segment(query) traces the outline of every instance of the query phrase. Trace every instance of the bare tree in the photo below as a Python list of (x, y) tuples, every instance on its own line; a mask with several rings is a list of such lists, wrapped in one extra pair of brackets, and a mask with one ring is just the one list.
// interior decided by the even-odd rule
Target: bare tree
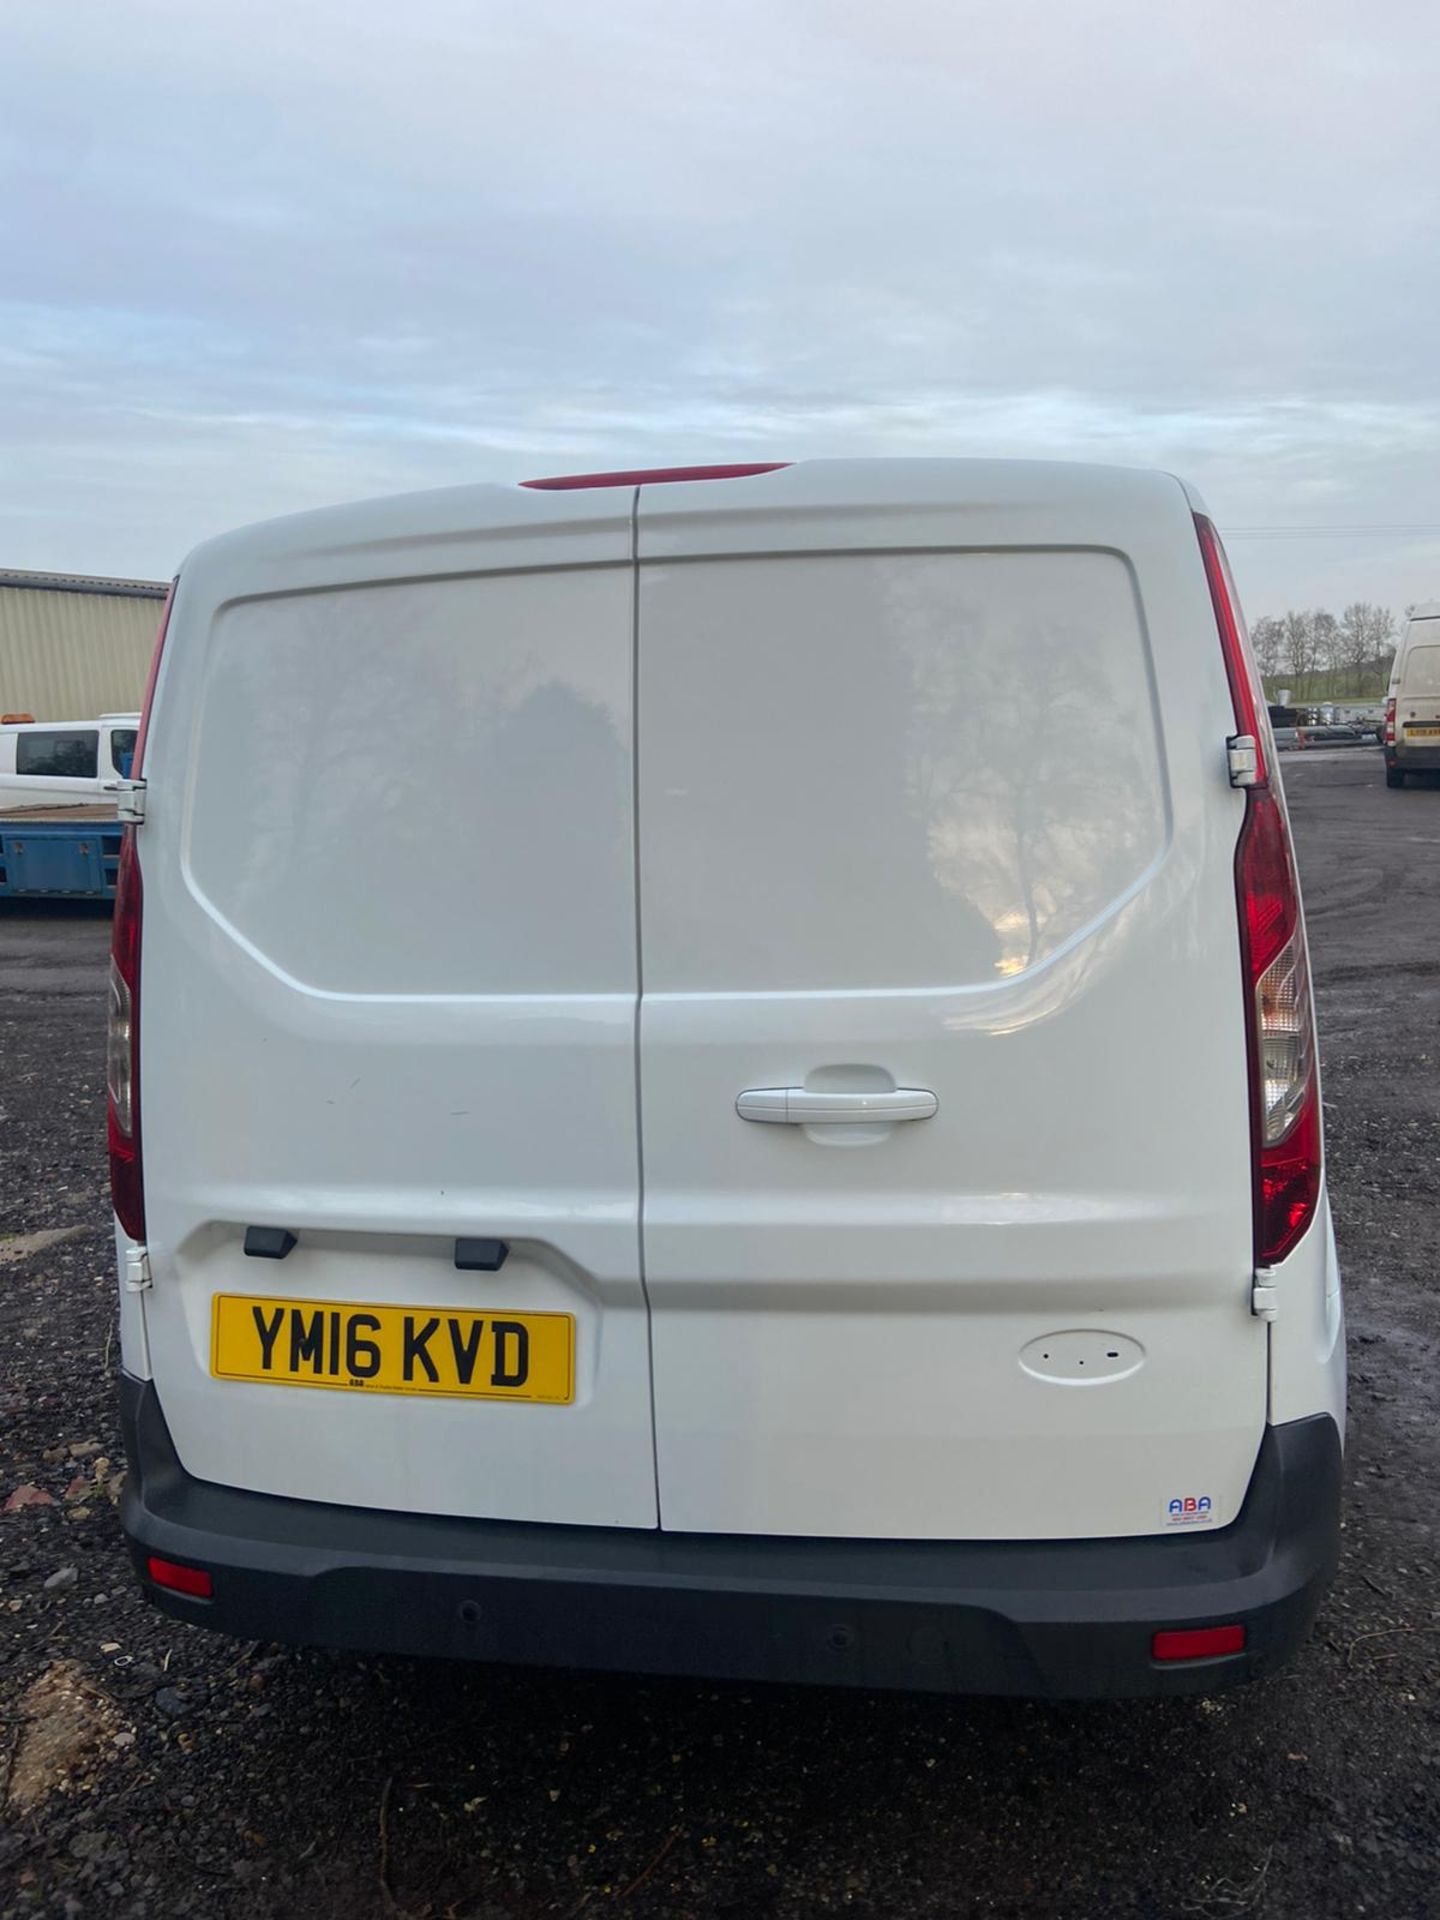
[(1268, 678), (1279, 675), (1283, 668), (1283, 626), (1281, 621), (1273, 616), (1266, 616), (1256, 622), (1251, 632), (1252, 643), (1261, 673)]
[(1340, 624), (1332, 613), (1323, 609), (1315, 609), (1310, 614), (1313, 659), (1318, 670), (1333, 674), (1341, 666), (1342, 648)]
[(1393, 658), (1397, 623), (1390, 609), (1366, 601), (1348, 604), (1338, 618), (1326, 609), (1291, 609), (1282, 615), (1261, 617), (1250, 631), (1259, 669), (1268, 681), (1282, 680), (1301, 704), (1316, 696), (1316, 677), (1325, 674), (1329, 697), (1345, 692), (1359, 694), (1385, 679)]
[(1308, 684), (1315, 667), (1315, 642), (1312, 616), (1303, 610), (1291, 610), (1284, 615), (1281, 623), (1284, 670), (1290, 677), (1297, 693), (1308, 694)]
[(1375, 650), (1374, 657), (1378, 664), (1383, 682), (1388, 682), (1390, 668), (1395, 656), (1397, 622), (1389, 609), (1376, 606), (1373, 610), (1372, 637)]
[(1352, 687), (1358, 687), (1369, 657), (1368, 644), (1368, 603), (1351, 603), (1344, 608), (1340, 620), (1344, 665)]
[(1345, 607), (1339, 622), (1340, 644), (1340, 661), (1354, 689), (1358, 689), (1366, 675), (1388, 667), (1388, 658), (1392, 655), (1396, 622), (1389, 609), (1368, 603), (1356, 602)]

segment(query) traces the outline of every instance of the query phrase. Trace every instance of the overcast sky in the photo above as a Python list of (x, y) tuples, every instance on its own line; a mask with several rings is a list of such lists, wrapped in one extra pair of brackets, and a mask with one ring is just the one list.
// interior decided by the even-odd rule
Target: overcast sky
[(1433, 0), (992, 0), (160, 0), (4, 0), (0, 24), (0, 565), (161, 577), (197, 539), (250, 519), (377, 492), (614, 465), (868, 453), (1023, 455), (1161, 464), (1197, 481), (1224, 528), (1251, 617), (1291, 605), (1440, 597), (1440, 25)]

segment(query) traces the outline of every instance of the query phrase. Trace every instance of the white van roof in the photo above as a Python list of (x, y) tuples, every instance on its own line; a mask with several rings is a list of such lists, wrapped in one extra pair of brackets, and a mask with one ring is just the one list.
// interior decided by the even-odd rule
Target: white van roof
[(783, 463), (750, 479), (729, 499), (729, 483), (696, 487), (669, 477), (685, 469), (662, 469), (626, 477), (627, 485), (540, 480), (517, 484), (481, 483), (371, 498), (252, 523), (211, 538), (192, 550), (181, 573), (212, 568), (241, 575), (245, 592), (263, 591), (269, 573), (294, 589), (298, 562), (318, 585), (335, 585), (359, 552), (404, 554), (407, 575), (428, 559), (439, 570), (461, 572), (484, 551), (486, 567), (503, 564), (496, 547), (514, 540), (516, 564), (524, 564), (521, 550), (563, 525), (575, 535), (592, 529), (595, 560), (626, 497), (641, 485), (653, 516), (752, 510), (773, 525), (798, 509), (879, 514), (963, 510), (993, 538), (1020, 520), (1064, 519), (1073, 537), (1075, 513), (1113, 534), (1118, 514), (1177, 488), (1195, 513), (1209, 513), (1204, 500), (1188, 481), (1152, 468), (1036, 460), (895, 457), (814, 459)]

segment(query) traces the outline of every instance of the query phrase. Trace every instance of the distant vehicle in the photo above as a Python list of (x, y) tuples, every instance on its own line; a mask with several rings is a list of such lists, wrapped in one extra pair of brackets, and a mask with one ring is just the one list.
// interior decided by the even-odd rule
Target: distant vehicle
[(108, 714), (94, 721), (37, 723), (8, 714), (0, 726), (0, 900), (27, 898), (108, 899), (114, 896), (122, 832), (116, 805), (135, 753), (139, 714)]
[(1440, 601), (1418, 607), (1408, 623), (1394, 659), (1386, 705), (1383, 740), (1388, 788), (1402, 787), (1409, 772), (1440, 770)]
[(134, 713), (101, 715), (97, 721), (0, 723), (0, 815), (33, 808), (52, 808), (72, 802), (97, 803), (116, 791), (119, 782), (127, 776), (135, 748), (140, 716)]
[(1038, 462), (879, 459), (472, 486), (302, 515), (209, 541), (181, 567), (126, 832), (112, 951), (108, 1121), (119, 1262), (126, 1531), (145, 1592), (181, 1619), (243, 1636), (585, 1667), (1046, 1695), (1202, 1693), (1273, 1670), (1306, 1633), (1338, 1551), (1345, 1353), (1303, 915), (1261, 688), (1220, 542), (1198, 498), (1170, 475)]

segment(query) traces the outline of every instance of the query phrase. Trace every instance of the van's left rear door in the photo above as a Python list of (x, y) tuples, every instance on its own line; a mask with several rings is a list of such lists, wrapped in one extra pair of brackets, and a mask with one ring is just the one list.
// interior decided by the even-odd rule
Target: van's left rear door
[[(144, 769), (141, 1105), (151, 1286), (144, 1308), (157, 1394), (184, 1466), (198, 1478), (306, 1500), (440, 1514), (644, 1528), (656, 1522), (646, 1313), (639, 1269), (635, 1049), (637, 985), (632, 815), (633, 577), (628, 493), (584, 497), (479, 487), (281, 522), (212, 544), (181, 571)], [(458, 1237), (502, 1239), (510, 1251), (498, 1272), (457, 1267)], [(283, 1260), (245, 1256), (249, 1225), (288, 1229), (298, 1242)]]

